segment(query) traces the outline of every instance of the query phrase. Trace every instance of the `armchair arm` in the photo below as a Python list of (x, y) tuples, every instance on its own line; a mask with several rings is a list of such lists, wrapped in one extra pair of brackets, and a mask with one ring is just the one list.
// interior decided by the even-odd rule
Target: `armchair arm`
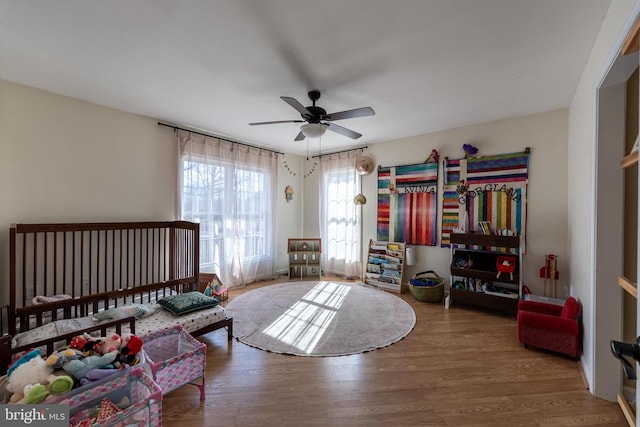
[(548, 315), (556, 316), (560, 316), (563, 308), (562, 306), (546, 303), (541, 302), (524, 300), (520, 300), (518, 303), (518, 312), (523, 311), (540, 313)]
[(535, 328), (558, 332), (563, 332), (577, 335), (579, 331), (577, 320), (568, 319), (546, 314), (524, 311), (519, 311), (517, 317), (517, 322), (519, 326), (524, 325)]

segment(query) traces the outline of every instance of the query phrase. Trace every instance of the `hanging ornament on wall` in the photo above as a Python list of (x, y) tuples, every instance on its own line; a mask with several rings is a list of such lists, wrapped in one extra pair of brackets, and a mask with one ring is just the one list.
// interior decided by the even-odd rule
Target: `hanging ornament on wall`
[(287, 171), (288, 171), (290, 175), (296, 176), (296, 172), (293, 171), (288, 164), (286, 159), (283, 159), (283, 165)]
[(361, 175), (369, 175), (374, 169), (374, 162), (372, 158), (365, 155), (361, 155), (356, 158), (355, 166), (357, 173)]
[(315, 170), (316, 166), (318, 165), (317, 161), (314, 161), (312, 166), (311, 169), (304, 174), (304, 178), (306, 178), (310, 176)]
[(293, 196), (294, 192), (293, 187), (289, 185), (287, 185), (284, 192), (286, 201), (288, 203), (293, 200)]

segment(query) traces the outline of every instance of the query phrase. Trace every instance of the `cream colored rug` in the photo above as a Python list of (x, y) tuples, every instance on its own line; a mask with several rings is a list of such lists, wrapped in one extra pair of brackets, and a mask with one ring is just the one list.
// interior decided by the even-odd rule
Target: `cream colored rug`
[(359, 283), (344, 283), (329, 281), (302, 281), (266, 286), (235, 297), (225, 308), (234, 320), (233, 336), (241, 342), (266, 351), (303, 356), (334, 356), (354, 354), (373, 350), (393, 344), (404, 337), (413, 329), (416, 319), (414, 311), (408, 303), (393, 294)]

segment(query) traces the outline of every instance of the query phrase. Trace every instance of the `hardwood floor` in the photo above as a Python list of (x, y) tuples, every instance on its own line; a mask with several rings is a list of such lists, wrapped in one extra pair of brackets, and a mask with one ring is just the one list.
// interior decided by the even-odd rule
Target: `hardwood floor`
[[(299, 357), (268, 353), (234, 341), (227, 344), (226, 331), (218, 330), (200, 338), (208, 345), (206, 399), (201, 403), (197, 388), (187, 385), (168, 394), (163, 401), (163, 426), (333, 426), (356, 425), (409, 426), (627, 426), (617, 404), (593, 397), (585, 388), (577, 363), (559, 356), (523, 348), (517, 340), (515, 318), (454, 305), (448, 312), (442, 305), (419, 302), (406, 292), (400, 296), (415, 309), (417, 320), (415, 328), (406, 338), (388, 347), (364, 354), (336, 357)], [(287, 280), (283, 279), (251, 285), (243, 289), (230, 291), (230, 298), (257, 288)]]

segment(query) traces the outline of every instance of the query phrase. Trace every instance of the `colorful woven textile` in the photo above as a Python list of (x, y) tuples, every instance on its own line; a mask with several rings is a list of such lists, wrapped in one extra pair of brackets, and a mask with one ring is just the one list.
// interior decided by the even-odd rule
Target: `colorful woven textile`
[(381, 167), (378, 171), (378, 196), (377, 239), (383, 241), (395, 241), (418, 245), (436, 245), (437, 239), (437, 195), (438, 163), (424, 163), (420, 164), (389, 167)]
[[(466, 226), (467, 231), (479, 231), (478, 222), (483, 221), (490, 221), (492, 229), (508, 229), (524, 236), (526, 232), (526, 214), (529, 150), (522, 152), (454, 160), (445, 159), (444, 166), (442, 229), (441, 245), (448, 248), (450, 233), (457, 227)], [(461, 219), (468, 217), (468, 224), (460, 224)]]

